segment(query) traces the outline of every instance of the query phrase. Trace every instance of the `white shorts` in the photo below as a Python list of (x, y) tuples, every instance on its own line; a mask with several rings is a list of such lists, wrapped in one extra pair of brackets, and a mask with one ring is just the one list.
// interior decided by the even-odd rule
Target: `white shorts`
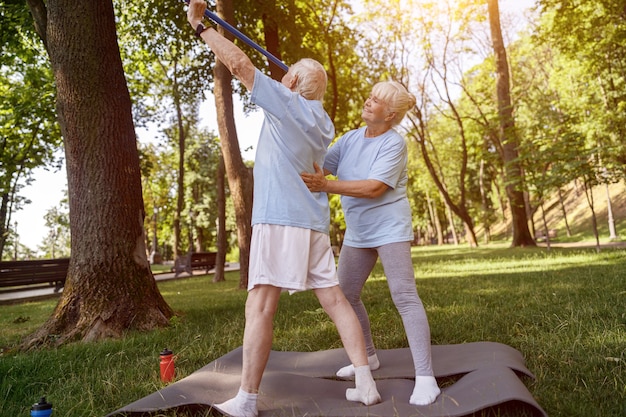
[(304, 228), (267, 224), (257, 224), (253, 226), (250, 253), (248, 285), (248, 290), (253, 289), (256, 285), (265, 284), (279, 287), (292, 293), (311, 289), (326, 288), (338, 285), (338, 281), (334, 256), (331, 248), (329, 236), (323, 233)]

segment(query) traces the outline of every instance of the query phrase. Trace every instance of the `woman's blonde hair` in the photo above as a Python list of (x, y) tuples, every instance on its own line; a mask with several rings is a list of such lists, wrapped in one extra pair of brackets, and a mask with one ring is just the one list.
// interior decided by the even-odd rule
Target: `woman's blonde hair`
[(295, 90), (305, 98), (309, 100), (322, 100), (326, 91), (327, 83), (327, 75), (323, 66), (316, 60), (308, 58), (304, 58), (291, 66), (292, 74), (298, 78)]
[(388, 107), (389, 113), (395, 113), (395, 116), (392, 121), (392, 125), (396, 125), (401, 122), (408, 110), (412, 109), (416, 104), (416, 97), (406, 89), (403, 85), (398, 82), (392, 81), (384, 81), (375, 84), (372, 90), (372, 95), (385, 103)]

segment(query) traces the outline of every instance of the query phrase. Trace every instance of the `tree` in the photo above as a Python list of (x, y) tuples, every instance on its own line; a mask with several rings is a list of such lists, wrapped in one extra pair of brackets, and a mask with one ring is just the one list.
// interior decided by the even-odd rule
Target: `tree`
[(523, 173), (519, 161), (518, 149), (519, 143), (516, 135), (510, 90), (509, 69), (505, 47), (500, 24), (500, 14), (497, 0), (488, 0), (488, 11), (491, 34), (496, 67), (496, 86), (500, 131), (495, 144), (504, 164), (505, 188), (510, 204), (512, 219), (512, 246), (532, 246), (536, 245), (529, 231), (523, 191)]
[[(212, 57), (206, 48), (200, 48), (187, 23), (184, 9), (181, 3), (156, 1), (152, 0), (140, 3), (124, 1), (116, 3), (120, 30), (120, 35), (123, 39), (125, 71), (128, 76), (133, 93), (136, 118), (140, 117), (142, 124), (151, 121), (167, 126), (162, 131), (168, 140), (178, 151), (176, 201), (173, 226), (174, 248), (176, 256), (188, 250), (183, 238), (183, 225), (191, 220), (184, 211), (185, 205), (185, 159), (186, 143), (193, 126), (198, 123), (198, 105), (204, 97), (205, 85), (212, 79), (208, 63), (212, 62)], [(150, 9), (153, 13), (146, 14), (145, 9)]]
[[(220, 142), (230, 190), (234, 205), (237, 225), (240, 256), (240, 277), (239, 288), (247, 288), (250, 248), (250, 243), (252, 232), (251, 220), (252, 216), (252, 198), (253, 180), (251, 170), (245, 165), (241, 156), (234, 119), (231, 81), (232, 77), (226, 66), (217, 59), (214, 70), (214, 94), (217, 113)], [(229, 1), (217, 0), (216, 9), (221, 18), (232, 24), (234, 14), (233, 5)], [(224, 32), (223, 28), (218, 28), (223, 35), (232, 40), (233, 36)]]
[(52, 73), (45, 55), (44, 43), (35, 36), (31, 16), (21, 3), (0, 1), (0, 95), (2, 99), (0, 103), (0, 257), (4, 256), (5, 246), (9, 237), (12, 221), (12, 213), (30, 203), (20, 196), (20, 189), (31, 181), (31, 172), (36, 167), (52, 165), (57, 169), (60, 165), (56, 151), (61, 146), (62, 140), (54, 109), (55, 94)]
[[(168, 325), (173, 312), (159, 293), (147, 260), (143, 223), (145, 213), (142, 201), (139, 162), (129, 96), (117, 43), (113, 4), (109, 1), (89, 2), (29, 0), (40, 36), (47, 40), (47, 48), (57, 87), (57, 112), (65, 144), (72, 239), (72, 253), (64, 292), (52, 315), (42, 327), (24, 341), (24, 348), (45, 344), (58, 344), (75, 340), (90, 341), (120, 336), (128, 329), (145, 330)], [(42, 9), (47, 13), (35, 13)]]
[(577, 91), (581, 99), (585, 98), (590, 101), (586, 110), (593, 119), (593, 130), (597, 132), (601, 145), (601, 158), (609, 171), (617, 171), (626, 179), (626, 113), (623, 106), (626, 101), (626, 26), (624, 2), (620, 0), (601, 0), (590, 2), (566, 0), (537, 0), (542, 14), (535, 35), (544, 43), (548, 43), (583, 68), (586, 80), (584, 89)]
[[(618, 239), (613, 218), (611, 198), (608, 185), (626, 178), (626, 136), (624, 104), (626, 100), (626, 45), (623, 40), (626, 35), (626, 24), (624, 20), (624, 4), (620, 1), (606, 0), (579, 3), (565, 0), (539, 0), (542, 12), (535, 38), (540, 46), (553, 48), (561, 62), (561, 74), (553, 79), (563, 80), (559, 86), (563, 99), (559, 105), (566, 108), (566, 113), (575, 123), (572, 130), (584, 139), (586, 149), (595, 149), (595, 154), (586, 166), (594, 172), (586, 172), (582, 177), (584, 185), (596, 182), (606, 188), (609, 232), (611, 239)], [(593, 211), (593, 202), (589, 200)], [(574, 25), (577, 30), (570, 30)]]
[(44, 217), (46, 226), (49, 230), (40, 248), (44, 251), (46, 257), (53, 258), (70, 258), (70, 243), (69, 214), (67, 210), (67, 198), (64, 198), (59, 205), (48, 210)]

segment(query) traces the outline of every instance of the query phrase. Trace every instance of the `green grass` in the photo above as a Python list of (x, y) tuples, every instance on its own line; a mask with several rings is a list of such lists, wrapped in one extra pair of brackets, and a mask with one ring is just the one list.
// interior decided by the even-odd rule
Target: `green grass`
[(154, 274), (171, 272), (173, 266), (170, 262), (170, 264), (151, 264), (151, 269), (153, 273)]
[[(603, 250), (599, 255), (592, 249), (510, 249), (502, 245), (489, 245), (476, 249), (459, 246), (415, 248), (413, 253), (419, 293), (427, 309), (434, 344), (454, 344), (485, 340), (508, 344), (522, 352), (537, 380), (523, 379), (533, 396), (550, 416), (616, 417), (626, 415), (626, 249)], [(0, 346), (4, 347), (0, 361), (0, 416), (28, 415), (29, 406), (44, 394), (52, 402), (57, 416), (102, 416), (163, 387), (159, 379), (158, 352), (167, 346), (177, 354), (177, 378), (182, 378), (242, 344), (243, 310), (246, 293), (237, 289), (238, 272), (228, 274), (225, 283), (212, 283), (210, 276), (163, 282), (159, 286), (168, 303), (179, 313), (170, 328), (146, 333), (130, 333), (122, 340), (70, 345), (61, 348), (23, 353), (11, 349), (20, 339), (43, 323), (54, 307), (55, 300), (0, 307)], [(283, 295), (275, 324), (274, 350), (309, 351), (341, 347), (336, 331), (310, 292), (291, 296)], [(407, 347), (400, 318), (393, 307), (379, 264), (362, 294), (370, 313), (375, 340), (379, 348)]]

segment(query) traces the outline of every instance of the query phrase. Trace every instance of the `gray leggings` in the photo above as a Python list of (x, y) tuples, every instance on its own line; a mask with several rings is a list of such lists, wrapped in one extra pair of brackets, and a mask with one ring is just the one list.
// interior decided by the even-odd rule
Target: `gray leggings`
[(338, 265), (338, 276), (341, 288), (357, 315), (364, 333), (368, 356), (374, 355), (376, 351), (373, 343), (368, 315), (361, 298), (361, 292), (379, 256), (380, 257), (390, 290), (393, 301), (402, 319), (415, 367), (416, 376), (433, 376), (431, 350), (430, 330), (425, 310), (416, 290), (415, 279), (410, 250), (410, 242), (401, 242), (384, 245), (376, 248), (356, 248), (344, 245), (341, 250)]

